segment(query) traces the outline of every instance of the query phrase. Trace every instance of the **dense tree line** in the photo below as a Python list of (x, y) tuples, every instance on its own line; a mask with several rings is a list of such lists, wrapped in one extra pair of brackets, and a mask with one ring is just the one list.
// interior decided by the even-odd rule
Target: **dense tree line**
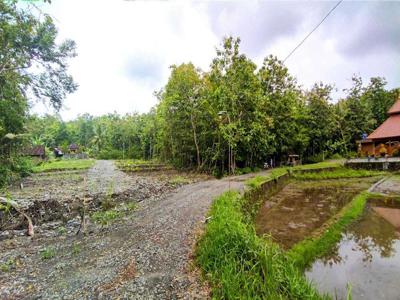
[(146, 114), (128, 114), (121, 116), (115, 113), (98, 117), (94, 117), (88, 114), (82, 115), (71, 121), (65, 122), (57, 115), (47, 115), (43, 117), (39, 117), (34, 115), (29, 117), (27, 123), (27, 131), (33, 145), (44, 145), (50, 150), (57, 146), (67, 153), (70, 144), (76, 144), (80, 147), (80, 151), (87, 153), (93, 157), (104, 159), (134, 158), (151, 159), (154, 157), (155, 149), (155, 113), (152, 111)]
[(130, 114), (123, 116), (114, 114), (98, 117), (84, 115), (66, 123), (54, 116), (30, 118), (29, 131), (33, 140), (49, 147), (57, 145), (65, 148), (71, 143), (78, 143), (92, 155), (101, 158), (139, 158), (146, 159), (157, 158), (171, 163), (180, 168), (191, 168), (216, 174), (235, 173), (238, 168), (248, 168), (261, 167), (265, 161), (278, 163), (285, 160), (288, 154), (299, 154), (306, 161), (319, 161), (335, 154), (343, 156), (354, 155), (357, 140), (365, 133), (369, 133), (387, 118), (386, 112), (400, 94), (398, 89), (388, 90), (384, 79), (379, 77), (371, 78), (369, 84), (363, 84), (362, 79), (355, 76), (352, 80), (352, 87), (344, 91), (346, 96), (335, 103), (331, 96), (334, 86), (317, 82), (310, 90), (304, 90), (280, 60), (268, 55), (260, 68), (239, 50), (239, 39), (227, 38), (219, 50), (208, 72), (203, 72), (190, 63), (171, 67), (171, 75), (165, 87), (156, 94), (160, 102), (148, 114)]
[(75, 42), (68, 40), (60, 44), (56, 44), (57, 30), (49, 16), (36, 17), (28, 10), (17, 9), (16, 2), (0, 0), (0, 177), (4, 179), (12, 173), (22, 172), (23, 166), (20, 159), (24, 145), (44, 145), (50, 149), (60, 146), (66, 150), (69, 144), (76, 143), (84, 151), (97, 158), (123, 158), (160, 159), (181, 168), (189, 168), (216, 174), (236, 173), (238, 168), (252, 168), (262, 166), (265, 161), (282, 162), (290, 154), (299, 154), (304, 160), (315, 161), (337, 154), (344, 156), (351, 155), (356, 149), (355, 141), (361, 138), (363, 133), (368, 133), (385, 120), (387, 111), (399, 94), (399, 89), (387, 90), (385, 78), (374, 77), (365, 85), (358, 76), (353, 77), (351, 88), (345, 91), (345, 97), (335, 102), (331, 99), (334, 86), (317, 82), (309, 91), (300, 86), (284, 64), (274, 56), (266, 57), (261, 66), (257, 66), (252, 60), (240, 51), (240, 40), (231, 37), (224, 40), (211, 63), (208, 71), (202, 71), (190, 63), (171, 66), (171, 74), (166, 86), (154, 94), (160, 102), (148, 113), (119, 115), (115, 113), (98, 117), (85, 114), (65, 123), (58, 115), (37, 116), (29, 114), (29, 101), (36, 98), (51, 104), (56, 110), (60, 109), (64, 97), (78, 87), (67, 73), (68, 59), (75, 56)]
[(363, 85), (361, 77), (352, 77), (352, 87), (345, 91), (346, 97), (333, 104), (331, 96), (334, 86), (317, 82), (310, 90), (303, 90), (286, 67), (275, 57), (267, 56), (260, 68), (239, 50), (240, 39), (227, 38), (211, 64), (209, 72), (202, 72), (190, 63), (172, 67), (171, 75), (166, 86), (158, 95), (160, 99), (156, 119), (159, 124), (157, 138), (158, 153), (162, 159), (170, 161), (179, 167), (190, 167), (217, 173), (234, 173), (236, 167), (256, 167), (272, 159), (276, 162), (284, 161), (288, 154), (300, 154), (305, 160), (317, 161), (334, 154), (347, 156), (356, 150), (356, 140), (361, 139), (362, 133), (369, 133), (387, 118), (386, 112), (399, 95), (399, 89), (387, 90), (385, 79), (380, 77), (371, 78), (367, 85)]

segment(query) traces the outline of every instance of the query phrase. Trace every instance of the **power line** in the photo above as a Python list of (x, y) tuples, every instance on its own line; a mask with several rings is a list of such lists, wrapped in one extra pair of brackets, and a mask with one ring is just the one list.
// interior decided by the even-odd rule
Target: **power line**
[(313, 29), (310, 33), (308, 33), (300, 43), (289, 53), (283, 61), (283, 63), (301, 46), (313, 32), (317, 30), (317, 29), (328, 17), (343, 1), (344, 0), (340, 0), (325, 16)]

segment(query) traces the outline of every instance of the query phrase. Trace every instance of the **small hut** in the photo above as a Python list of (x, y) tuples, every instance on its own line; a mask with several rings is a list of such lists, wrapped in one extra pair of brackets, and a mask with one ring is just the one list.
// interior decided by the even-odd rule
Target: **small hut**
[(296, 154), (292, 154), (288, 156), (287, 165), (292, 166), (296, 166), (301, 164), (300, 156)]
[(42, 159), (45, 159), (46, 155), (45, 148), (45, 146), (41, 145), (37, 145), (26, 149), (25, 151), (25, 155)]
[(71, 144), (70, 144), (68, 148), (69, 152), (74, 154), (79, 152), (79, 146), (77, 144), (73, 143)]
[(388, 111), (389, 116), (387, 120), (382, 123), (379, 127), (368, 136), (364, 140), (358, 141), (359, 147), (359, 151), (362, 156), (392, 156), (400, 151), (400, 97)]

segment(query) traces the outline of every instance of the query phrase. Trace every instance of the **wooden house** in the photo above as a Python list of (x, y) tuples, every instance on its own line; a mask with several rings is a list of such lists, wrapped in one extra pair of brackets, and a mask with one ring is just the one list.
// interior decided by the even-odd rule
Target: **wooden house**
[(389, 118), (385, 121), (374, 131), (366, 138), (358, 142), (359, 153), (363, 156), (369, 157), (370, 156), (392, 156), (400, 151), (400, 97), (395, 104), (388, 110)]

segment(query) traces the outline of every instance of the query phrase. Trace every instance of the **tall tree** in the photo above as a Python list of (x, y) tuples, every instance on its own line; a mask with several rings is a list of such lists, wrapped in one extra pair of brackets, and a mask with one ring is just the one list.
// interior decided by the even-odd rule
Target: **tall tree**
[(60, 44), (56, 44), (57, 30), (50, 16), (36, 17), (30, 11), (17, 8), (17, 0), (10, 1), (0, 0), (0, 124), (0, 152), (2, 164), (8, 164), (7, 160), (12, 152), (6, 150), (17, 145), (8, 137), (23, 134), (28, 108), (28, 95), (49, 103), (56, 109), (60, 109), (63, 100), (67, 93), (72, 93), (78, 87), (67, 73), (68, 59), (75, 56), (75, 43), (71, 40), (66, 40)]

